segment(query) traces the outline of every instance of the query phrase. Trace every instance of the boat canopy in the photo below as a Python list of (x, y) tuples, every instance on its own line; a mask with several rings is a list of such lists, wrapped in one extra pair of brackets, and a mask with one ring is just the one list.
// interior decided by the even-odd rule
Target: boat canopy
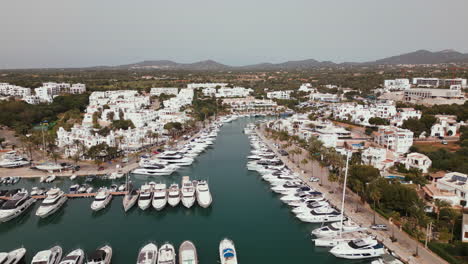
[(223, 255), (225, 259), (234, 257), (234, 250), (230, 248), (225, 249), (223, 251)]

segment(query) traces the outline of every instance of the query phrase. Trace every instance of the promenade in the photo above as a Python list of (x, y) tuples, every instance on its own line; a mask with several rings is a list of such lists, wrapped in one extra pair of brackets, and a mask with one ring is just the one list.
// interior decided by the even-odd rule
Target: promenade
[[(374, 216), (376, 224), (384, 224), (389, 227), (389, 231), (378, 231), (369, 229), (369, 233), (376, 237), (380, 241), (397, 256), (407, 263), (412, 264), (417, 264), (421, 263), (430, 264), (442, 264), (449, 263), (444, 260), (415, 240), (403, 231), (378, 214), (374, 213), (370, 206), (361, 202), (360, 197), (347, 188), (347, 192), (345, 206), (345, 214), (357, 223), (363, 226), (368, 227), (373, 224)], [(315, 161), (304, 164), (300, 162), (307, 157), (307, 152), (301, 148), (302, 154), (297, 155), (293, 158), (286, 156), (282, 156), (278, 153), (278, 149), (275, 144), (281, 145), (287, 142), (273, 141), (265, 137), (262, 130), (256, 129), (257, 133), (262, 139), (290, 169), (299, 174), (302, 180), (312, 187), (325, 194), (330, 203), (336, 207), (341, 209), (342, 191), (342, 187), (335, 183), (328, 181), (328, 170)], [(308, 182), (311, 176), (319, 177), (321, 184)], [(301, 149), (297, 146), (292, 146), (288, 149)], [(392, 236), (397, 240), (392, 242)]]

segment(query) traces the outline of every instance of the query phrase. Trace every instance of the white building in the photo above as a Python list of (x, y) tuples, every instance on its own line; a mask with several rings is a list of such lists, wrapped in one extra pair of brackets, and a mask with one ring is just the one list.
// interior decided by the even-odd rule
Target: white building
[(215, 96), (220, 98), (235, 97), (246, 97), (250, 95), (253, 91), (251, 88), (237, 87), (230, 88), (228, 87), (222, 87), (221, 89), (220, 87), (215, 95)]
[(456, 116), (452, 115), (436, 115), (437, 121), (431, 128), (431, 134), (429, 134), (433, 137), (437, 137), (454, 136), (458, 133), (459, 125), (456, 120)]
[(161, 94), (172, 95), (177, 95), (178, 93), (178, 88), (170, 87), (159, 87), (157, 88), (151, 88), (150, 92), (151, 96), (160, 96)]
[(235, 98), (223, 99), (223, 103), (230, 107), (232, 112), (249, 112), (253, 113), (260, 112), (270, 112), (277, 111), (278, 107), (277, 103), (269, 99), (256, 99), (253, 97), (248, 97), (244, 98)]
[(305, 92), (307, 93), (316, 92), (316, 89), (312, 87), (313, 86), (309, 83), (305, 83), (301, 85), (298, 90), (300, 92)]
[(363, 164), (370, 165), (380, 170), (384, 169), (385, 165), (384, 161), (386, 160), (387, 153), (387, 149), (383, 148), (378, 148), (370, 147), (362, 151), (361, 158)]
[(453, 205), (460, 205), (460, 201), (467, 201), (468, 183), (468, 175), (457, 172), (452, 172), (445, 175), (445, 176), (437, 181), (437, 188), (441, 190), (447, 191), (453, 194), (453, 196), (445, 196), (443, 199), (447, 201)]
[(408, 152), (413, 143), (413, 137), (414, 133), (409, 130), (395, 127), (391, 126), (379, 126), (378, 131), (373, 133), (375, 134), (374, 141), (378, 144), (390, 150), (394, 151), (399, 154), (403, 154)]
[(72, 85), (69, 90), (70, 94), (81, 94), (86, 92), (86, 86), (85, 84), (77, 83), (76, 84), (72, 84)]
[(294, 91), (290, 90), (286, 90), (282, 91), (276, 91), (268, 92), (267, 94), (267, 98), (272, 99), (278, 99), (289, 100), (290, 98), (290, 94)]
[(388, 90), (393, 91), (405, 90), (410, 89), (411, 86), (410, 81), (409, 79), (396, 79), (394, 80), (385, 80), (384, 83), (384, 88)]
[(419, 153), (409, 153), (404, 161), (406, 169), (415, 168), (420, 170), (424, 173), (428, 173), (428, 171), (432, 164), (432, 162), (426, 155)]
[(12, 96), (17, 97), (24, 98), (31, 95), (31, 90), (32, 89), (19, 86), (13, 85), (6, 83), (0, 83), (0, 94), (6, 96)]
[(405, 120), (411, 119), (420, 119), (422, 114), (421, 115), (421, 111), (417, 110), (416, 110), (413, 108), (399, 108), (398, 110), (397, 108), (397, 113), (391, 120), (391, 124), (397, 126), (401, 126)]

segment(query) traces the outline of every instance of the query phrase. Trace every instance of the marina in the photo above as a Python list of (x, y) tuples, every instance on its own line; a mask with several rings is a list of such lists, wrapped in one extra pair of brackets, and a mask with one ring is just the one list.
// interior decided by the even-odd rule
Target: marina
[[(241, 263), (286, 263), (292, 261), (296, 263), (310, 263), (311, 258), (318, 263), (356, 263), (348, 260), (337, 259), (325, 249), (315, 247), (310, 238), (310, 232), (321, 225), (304, 223), (298, 220), (290, 210), (254, 171), (249, 171), (246, 167), (250, 150), (248, 138), (243, 132), (245, 125), (255, 119), (244, 118), (224, 125), (221, 129), (212, 147), (201, 153), (191, 165), (182, 167), (169, 176), (151, 176), (131, 175), (130, 179), (136, 188), (150, 181), (165, 183), (168, 188), (173, 183), (181, 183), (184, 176), (188, 176), (192, 179), (205, 180), (208, 184), (214, 202), (207, 209), (197, 205), (187, 209), (181, 203), (175, 207), (167, 206), (162, 211), (150, 210), (141, 210), (136, 206), (123, 213), (122, 202), (125, 192), (112, 193), (114, 197), (107, 207), (94, 213), (90, 208), (92, 199), (72, 199), (65, 204), (63, 209), (46, 218), (32, 217), (40, 203), (36, 203), (22, 215), (9, 222), (0, 224), (1, 251), (7, 252), (23, 246), (27, 249), (26, 259), (29, 262), (35, 253), (59, 244), (66, 253), (79, 247), (88, 253), (107, 244), (112, 247), (112, 263), (134, 263), (142, 246), (152, 241), (159, 246), (170, 240), (173, 245), (180, 245), (189, 238), (197, 248), (197, 257), (201, 263), (214, 263), (220, 261), (219, 242), (227, 236), (235, 242), (235, 253)], [(86, 179), (78, 177), (75, 181), (65, 178), (58, 179), (46, 186), (55, 186), (64, 190), (76, 183), (83, 184)], [(119, 182), (97, 179), (89, 184), (96, 190)], [(13, 187), (30, 189), (37, 185), (37, 180), (25, 179)], [(194, 201), (196, 199), (196, 187), (192, 185)], [(92, 194), (73, 194), (75, 195), (92, 196)]]

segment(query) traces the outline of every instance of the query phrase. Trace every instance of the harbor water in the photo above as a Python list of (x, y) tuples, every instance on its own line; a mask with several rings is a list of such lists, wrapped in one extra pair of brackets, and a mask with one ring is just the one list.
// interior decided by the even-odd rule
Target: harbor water
[[(27, 249), (27, 260), (28, 264), (36, 252), (57, 245), (62, 246), (65, 254), (76, 248), (82, 248), (88, 253), (98, 247), (108, 244), (113, 248), (112, 263), (117, 264), (135, 263), (139, 249), (148, 242), (153, 241), (159, 246), (166, 242), (171, 242), (177, 249), (184, 240), (192, 240), (197, 247), (200, 263), (214, 264), (219, 262), (218, 246), (221, 239), (227, 237), (233, 240), (237, 249), (239, 262), (244, 264), (327, 263), (367, 263), (371, 261), (353, 261), (337, 259), (324, 248), (315, 248), (309, 232), (318, 225), (301, 223), (279, 199), (278, 195), (271, 192), (267, 183), (261, 180), (257, 172), (248, 171), (246, 167), (247, 159), (250, 149), (248, 138), (243, 132), (245, 125), (255, 119), (244, 118), (222, 126), (214, 145), (201, 154), (191, 166), (185, 167), (170, 176), (143, 178), (132, 176), (132, 181), (138, 187), (146, 181), (164, 182), (168, 185), (174, 182), (180, 183), (182, 176), (188, 176), (192, 179), (207, 179), (213, 196), (212, 208), (204, 209), (196, 205), (188, 210), (180, 204), (175, 209), (168, 206), (160, 212), (151, 208), (144, 212), (136, 206), (125, 214), (122, 207), (122, 197), (114, 197), (108, 208), (96, 213), (89, 208), (93, 198), (69, 199), (66, 205), (55, 214), (45, 219), (41, 219), (34, 214), (39, 202), (21, 216), (9, 222), (0, 224), (0, 251), (7, 251), (23, 246)], [(15, 188), (38, 186), (60, 187), (65, 191), (74, 183), (67, 179), (59, 179), (50, 184), (41, 184), (36, 180), (23, 180)], [(92, 184), (101, 185), (110, 185), (111, 181), (100, 180)]]

